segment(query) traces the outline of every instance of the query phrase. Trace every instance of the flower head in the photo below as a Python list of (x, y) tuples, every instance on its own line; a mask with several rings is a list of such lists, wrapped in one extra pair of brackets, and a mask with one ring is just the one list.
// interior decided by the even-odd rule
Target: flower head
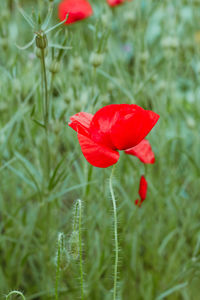
[(140, 199), (135, 200), (135, 205), (139, 206), (140, 207), (142, 203), (146, 198), (147, 191), (148, 185), (148, 184), (144, 176), (142, 175), (140, 180), (139, 193)]
[(64, 0), (59, 4), (58, 9), (58, 14), (61, 21), (63, 21), (66, 19), (66, 15), (69, 14), (69, 15), (65, 24), (69, 25), (70, 24), (81, 20), (87, 18), (93, 14), (93, 12), (92, 8), (90, 4), (87, 0)]
[(105, 106), (99, 110), (93, 115), (85, 112), (81, 112), (75, 115), (70, 118), (69, 126), (75, 130), (78, 134), (78, 138), (82, 152), (87, 161), (95, 167), (106, 168), (116, 163), (119, 158), (119, 152), (116, 150), (126, 150), (136, 146), (143, 140), (155, 125), (159, 119), (159, 115), (149, 110), (145, 110), (139, 106), (134, 104), (131, 105), (127, 104), (114, 104)]

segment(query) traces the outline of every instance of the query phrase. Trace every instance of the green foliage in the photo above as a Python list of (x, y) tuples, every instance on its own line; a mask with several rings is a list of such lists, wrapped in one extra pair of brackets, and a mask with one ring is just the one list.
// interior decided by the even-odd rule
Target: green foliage
[[(74, 215), (74, 201), (81, 198), (85, 204), (82, 219), (83, 263), (85, 300), (112, 300), (114, 254), (113, 249), (113, 218), (108, 182), (111, 170), (91, 168), (82, 155), (75, 133), (66, 125), (70, 116), (82, 110), (93, 113), (102, 106), (112, 103), (135, 103), (160, 114), (161, 118), (149, 136), (156, 158), (155, 165), (145, 166), (135, 158), (122, 154), (115, 171), (116, 181), (114, 186), (118, 209), (119, 254), (118, 281), (119, 300), (162, 300), (195, 300), (199, 298), (200, 271), (200, 211), (199, 206), (200, 162), (199, 150), (200, 88), (200, 2), (187, 0), (168, 1), (136, 0), (111, 10), (103, 0), (91, 1), (95, 14), (90, 18), (68, 27), (61, 25), (47, 33), (48, 45), (44, 52), (46, 67), (49, 100), (51, 104), (48, 122), (48, 147), (51, 171), (47, 172), (47, 148), (45, 143), (44, 102), (44, 88), (41, 84), (41, 53), (37, 51), (33, 38), (36, 31), (43, 25), (46, 31), (58, 23), (56, 8), (47, 10), (52, 3), (46, 0), (29, 1), (19, 0), (20, 10), (15, 1), (0, 1), (0, 185), (0, 298), (19, 299), (25, 296), (27, 300), (42, 300), (55, 299), (55, 284), (59, 300), (80, 299), (80, 267), (78, 258), (74, 260), (70, 255), (70, 250), (75, 245), (79, 257), (80, 237), (73, 227)], [(147, 198), (140, 209), (134, 206), (134, 201), (137, 197), (140, 175), (145, 173), (149, 184)], [(60, 245), (59, 232), (64, 233), (66, 246)], [(31, 40), (33, 45), (24, 50), (15, 47), (26, 45)], [(55, 261), (55, 253), (59, 250), (59, 261)]]

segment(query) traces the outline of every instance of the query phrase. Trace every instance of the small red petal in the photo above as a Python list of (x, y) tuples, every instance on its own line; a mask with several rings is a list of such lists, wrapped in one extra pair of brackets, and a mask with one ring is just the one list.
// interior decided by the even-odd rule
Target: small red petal
[(88, 137), (84, 136), (85, 135), (78, 134), (78, 138), (81, 148), (83, 154), (87, 161), (92, 165), (96, 167), (102, 168), (106, 168), (114, 164), (118, 161), (119, 157), (119, 153), (105, 146), (96, 143)]
[(148, 185), (148, 184), (144, 176), (141, 176), (140, 182), (139, 193), (141, 200), (142, 203), (146, 198), (147, 191)]
[(64, 0), (59, 4), (58, 9), (58, 15), (61, 21), (65, 20), (67, 14), (69, 14), (67, 21), (64, 23), (68, 25), (77, 21), (79, 21), (88, 17), (92, 15), (94, 13), (90, 4), (87, 0)]
[(137, 206), (138, 205), (140, 200), (138, 199), (135, 200), (135, 205)]
[(153, 164), (155, 162), (155, 158), (154, 153), (152, 150), (151, 146), (148, 140), (144, 139), (137, 145), (136, 146), (129, 149), (125, 150), (125, 153), (131, 155), (135, 156), (142, 162), (146, 164)]
[(89, 113), (83, 112), (81, 112), (76, 114), (71, 117), (70, 118), (70, 122), (67, 124), (78, 133), (89, 136), (89, 129), (91, 121), (93, 117), (93, 115)]

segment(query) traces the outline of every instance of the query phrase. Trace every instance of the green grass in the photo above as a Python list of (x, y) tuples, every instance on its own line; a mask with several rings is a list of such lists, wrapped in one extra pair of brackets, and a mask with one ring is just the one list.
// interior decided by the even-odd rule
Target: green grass
[[(113, 213), (108, 181), (112, 169), (98, 169), (90, 166), (83, 157), (75, 133), (67, 125), (70, 116), (79, 111), (94, 112), (104, 105), (112, 103), (135, 103), (160, 114), (161, 118), (148, 137), (156, 156), (156, 164), (145, 166), (135, 158), (122, 153), (115, 170), (114, 189), (117, 200), (119, 241), (118, 298), (122, 300), (199, 300), (200, 270), (200, 209), (199, 196), (200, 174), (200, 123), (200, 37), (200, 2), (192, 0), (163, 1), (155, 0), (135, 0), (113, 10), (102, 0), (91, 1), (95, 12), (93, 17), (68, 27), (61, 26), (48, 34), (48, 53), (46, 57), (48, 86), (52, 103), (52, 114), (49, 126), (49, 154), (51, 158), (51, 171), (47, 173), (45, 139), (45, 129), (38, 123), (43, 123), (40, 60), (36, 55), (35, 45), (23, 51), (17, 48), (16, 44), (22, 46), (31, 41), (34, 33), (16, 7), (13, 0), (0, 2), (0, 194), (0, 300), (12, 290), (22, 291), (27, 300), (42, 300), (55, 299), (55, 286), (58, 282), (58, 300), (68, 300), (81, 299), (79, 255), (79, 239), (74, 229), (76, 218), (74, 206), (77, 199), (82, 199), (82, 233), (85, 300), (112, 300), (114, 257)], [(35, 15), (44, 20), (47, 13), (48, 1), (18, 1), (30, 17), (35, 6)], [(138, 195), (139, 179), (142, 174), (146, 175), (149, 185), (147, 197), (141, 208), (135, 207), (134, 202)], [(91, 63), (91, 54), (97, 51), (103, 56), (103, 63), (95, 70)], [(49, 69), (55, 59), (59, 60), (60, 70), (53, 76)], [(48, 28), (59, 22), (55, 8)], [(68, 48), (62, 51), (50, 45), (63, 45)], [(8, 299), (20, 299), (20, 296), (11, 295)], [(57, 240), (64, 234), (64, 241)], [(59, 269), (57, 264), (59, 250)]]

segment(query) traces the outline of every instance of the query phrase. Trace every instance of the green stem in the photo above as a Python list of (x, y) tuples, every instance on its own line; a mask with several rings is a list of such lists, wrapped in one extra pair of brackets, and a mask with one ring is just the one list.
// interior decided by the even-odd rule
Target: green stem
[(61, 248), (62, 238), (61, 234), (59, 234), (58, 239), (58, 244), (57, 257), (57, 261), (56, 276), (55, 291), (55, 300), (58, 300), (58, 286), (60, 275), (60, 264)]
[(43, 74), (44, 86), (44, 100), (45, 98), (44, 105), (44, 116), (45, 134), (45, 147), (46, 167), (46, 174), (47, 182), (49, 181), (50, 171), (50, 160), (49, 141), (49, 105), (48, 92), (47, 77), (45, 59), (45, 50), (43, 49), (41, 49), (41, 62)]
[(90, 182), (92, 178), (93, 168), (90, 164), (88, 167), (87, 178), (87, 185), (85, 191), (85, 196), (86, 198), (89, 194), (90, 190)]
[(48, 94), (47, 77), (46, 70), (45, 57), (45, 53), (44, 49), (41, 49), (41, 60), (43, 73), (44, 83), (44, 89), (45, 93), (44, 91), (45, 105), (45, 116), (44, 118), (45, 128), (46, 126), (48, 130), (49, 116), (49, 103)]
[(113, 300), (116, 300), (117, 290), (117, 279), (118, 261), (119, 250), (118, 247), (118, 241), (117, 224), (117, 212), (116, 201), (114, 193), (112, 184), (112, 180), (114, 172), (114, 167), (116, 166), (113, 166), (113, 167), (110, 178), (109, 183), (110, 191), (113, 205), (114, 219), (114, 229), (115, 247), (115, 257), (114, 274), (114, 281), (113, 296)]
[(80, 266), (80, 271), (81, 287), (81, 300), (84, 300), (84, 296), (83, 279), (83, 272), (82, 255), (82, 232), (81, 228), (82, 222), (82, 209), (81, 200), (77, 200), (79, 201), (79, 250)]
[(14, 295), (18, 295), (22, 297), (23, 300), (26, 300), (23, 294), (19, 291), (12, 291), (6, 296), (6, 300), (7, 300), (11, 297), (10, 296)]

